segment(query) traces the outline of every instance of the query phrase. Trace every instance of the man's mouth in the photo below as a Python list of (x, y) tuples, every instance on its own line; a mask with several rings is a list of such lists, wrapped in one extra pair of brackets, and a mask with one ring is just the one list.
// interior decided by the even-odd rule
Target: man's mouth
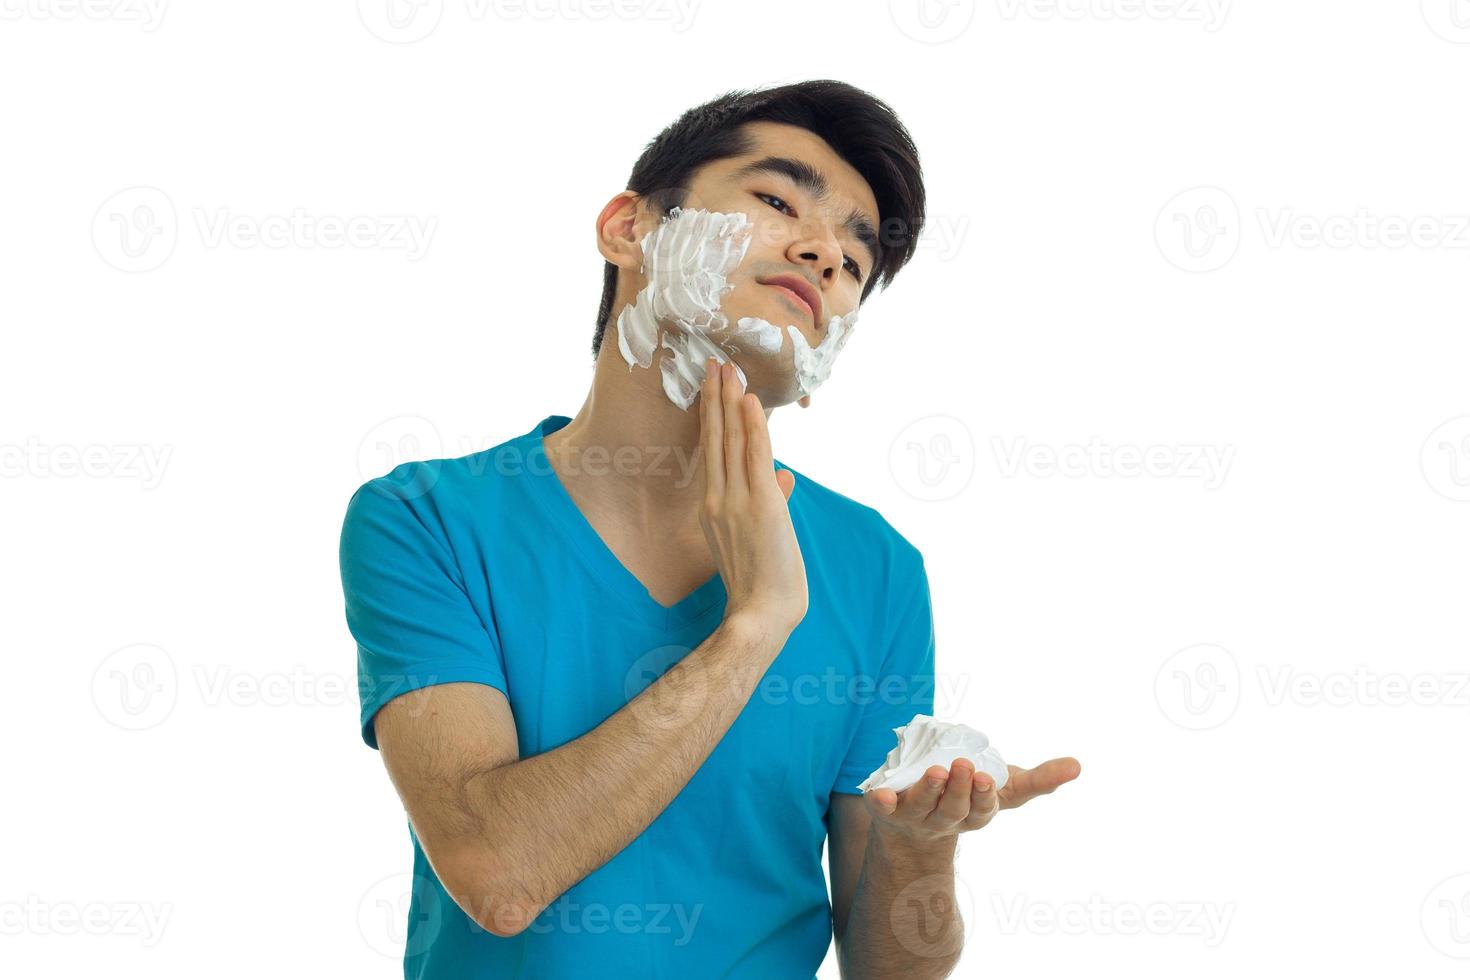
[(821, 302), (814, 288), (799, 277), (791, 276), (781, 276), (766, 280), (757, 280), (763, 284), (783, 293), (800, 308), (807, 310), (814, 329), (820, 330), (820, 312)]

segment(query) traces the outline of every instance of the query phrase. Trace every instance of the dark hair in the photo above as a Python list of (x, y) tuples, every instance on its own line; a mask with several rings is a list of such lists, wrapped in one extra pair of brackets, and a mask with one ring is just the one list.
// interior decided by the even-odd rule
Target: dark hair
[[(747, 122), (766, 121), (795, 125), (813, 132), (862, 175), (872, 190), (878, 206), (878, 258), (865, 283), (860, 302), (881, 282), (885, 287), (914, 254), (925, 215), (925, 193), (917, 150), (906, 128), (888, 105), (861, 89), (836, 80), (813, 80), (759, 90), (734, 90), (687, 111), (647, 144), (632, 170), (626, 188), (644, 196), (664, 214), (684, 201), (690, 176), (705, 163), (750, 153), (754, 142), (742, 128)], [(608, 261), (604, 270), (604, 288), (591, 347), (596, 359), (615, 299), (618, 267)]]

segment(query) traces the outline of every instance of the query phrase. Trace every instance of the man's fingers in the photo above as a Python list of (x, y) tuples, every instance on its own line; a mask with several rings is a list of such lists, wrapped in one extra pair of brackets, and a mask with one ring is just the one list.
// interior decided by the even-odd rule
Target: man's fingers
[(1014, 766), (1009, 766), (1010, 776), (1001, 794), (1001, 808), (1011, 808), (1019, 806), (1039, 795), (1049, 794), (1061, 785), (1077, 777), (1081, 770), (1080, 763), (1070, 756), (1048, 761), (1030, 770), (1021, 769)]
[(891, 789), (883, 788), (874, 790), (869, 790), (866, 794), (876, 806), (880, 814), (885, 816), (890, 815), (896, 810), (900, 796)]
[(721, 382), (718, 363), (711, 357), (706, 360), (706, 377), (701, 390), (701, 450), (704, 455), (704, 471), (706, 482), (706, 497), (712, 495), (723, 496), (726, 479), (724, 457), (723, 416)]
[(999, 795), (995, 788), (995, 780), (986, 773), (977, 772), (972, 782), (970, 798), (970, 811), (964, 823), (965, 829), (978, 829), (987, 825), (1000, 808)]
[(794, 489), (795, 478), (789, 470), (782, 469), (776, 471), (775, 475), (777, 483), (783, 494), (788, 501)]
[(951, 824), (961, 822), (969, 815), (971, 804), (971, 789), (975, 773), (974, 766), (969, 759), (955, 759), (950, 768), (948, 780), (937, 808), (936, 812), (943, 823)]
[(918, 821), (922, 821), (934, 810), (942, 795), (947, 779), (947, 772), (942, 766), (931, 766), (919, 780), (900, 795), (899, 811)]
[(746, 436), (741, 399), (744, 392), (732, 364), (727, 362), (720, 366), (721, 376), (724, 434), (725, 481), (724, 490), (726, 495), (734, 497), (748, 493), (749, 487), (745, 464)]
[(748, 393), (743, 396), (742, 406), (746, 425), (747, 453), (747, 470), (752, 482), (752, 492), (758, 487), (768, 488), (774, 464), (766, 417), (758, 396), (753, 393)]

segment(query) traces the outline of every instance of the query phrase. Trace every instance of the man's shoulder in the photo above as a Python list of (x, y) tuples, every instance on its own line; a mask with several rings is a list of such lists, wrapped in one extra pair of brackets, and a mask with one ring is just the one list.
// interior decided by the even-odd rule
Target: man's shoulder
[[(349, 501), (349, 511), (361, 501), (388, 502), (387, 506), (434, 518), (439, 522), (458, 514), (467, 506), (481, 506), (493, 500), (530, 467), (538, 464), (532, 454), (533, 444), (528, 433), (508, 438), (488, 448), (456, 456), (437, 456), (398, 463), (385, 473), (365, 480), (354, 491)], [(544, 466), (544, 455), (539, 458)]]
[(885, 565), (910, 565), (922, 562), (922, 553), (875, 507), (852, 498), (818, 481), (778, 459), (777, 466), (791, 472), (795, 481), (792, 497), (794, 511), (798, 513), (808, 532), (821, 539), (824, 548), (837, 548), (842, 553), (856, 558), (882, 560)]

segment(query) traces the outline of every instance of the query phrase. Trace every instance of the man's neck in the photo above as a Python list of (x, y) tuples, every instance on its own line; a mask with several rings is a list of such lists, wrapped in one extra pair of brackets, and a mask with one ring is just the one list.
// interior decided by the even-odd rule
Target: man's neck
[(616, 334), (608, 330), (596, 363), (593, 382), (582, 407), (567, 425), (544, 438), (548, 459), (575, 499), (594, 502), (601, 513), (629, 526), (675, 530), (682, 534), (699, 532), (697, 515), (701, 492), (700, 418), (698, 401), (686, 411), (673, 404), (664, 392), (657, 357), (650, 368), (629, 367), (616, 346)]

